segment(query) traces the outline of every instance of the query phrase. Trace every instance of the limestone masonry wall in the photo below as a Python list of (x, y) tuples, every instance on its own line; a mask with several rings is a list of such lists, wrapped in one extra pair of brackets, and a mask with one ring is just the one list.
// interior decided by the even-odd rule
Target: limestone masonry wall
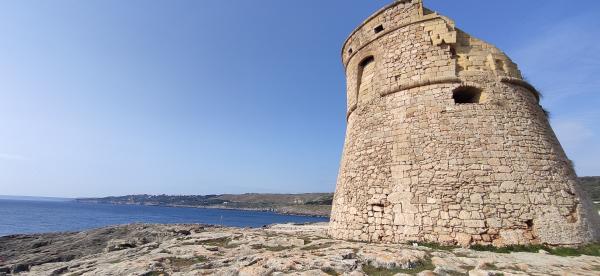
[(598, 240), (600, 236), (600, 218), (576, 182), (576, 175), (539, 104), (539, 93), (523, 79), (516, 65), (502, 51), (457, 29), (453, 21), (424, 8), (421, 0), (404, 0), (395, 2), (373, 15), (353, 32), (344, 45), (341, 55), (347, 76), (347, 131), (332, 212), (329, 234), (336, 238), (375, 242), (399, 243), (410, 241), (424, 241), (448, 244), (492, 244), (496, 245), (541, 243), (555, 245), (576, 245)]

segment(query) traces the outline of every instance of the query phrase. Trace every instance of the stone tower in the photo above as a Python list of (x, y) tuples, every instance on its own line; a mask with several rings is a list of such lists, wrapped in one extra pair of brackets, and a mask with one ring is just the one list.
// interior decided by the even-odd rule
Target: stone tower
[(517, 66), (500, 50), (457, 29), (453, 21), (423, 7), (422, 0), (399, 0), (372, 15), (353, 32), (343, 46), (342, 58), (347, 78), (347, 131), (334, 201), (329, 233), (335, 238), (375, 242), (400, 243), (410, 241), (423, 241), (447, 244), (491, 244), (495, 245), (522, 244), (576, 245), (598, 240), (600, 228), (598, 215), (576, 182), (575, 172), (551, 128), (545, 113), (539, 104), (539, 95), (535, 88), (524, 80)]

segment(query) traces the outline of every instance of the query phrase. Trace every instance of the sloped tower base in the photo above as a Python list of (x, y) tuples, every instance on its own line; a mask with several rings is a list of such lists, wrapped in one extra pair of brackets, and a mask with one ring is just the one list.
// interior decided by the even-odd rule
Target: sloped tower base
[(457, 29), (451, 20), (423, 8), (420, 0), (395, 2), (372, 16), (353, 32), (344, 45), (342, 54), (347, 76), (348, 124), (329, 232), (335, 238), (375, 242), (399, 243), (409, 241), (425, 241), (446, 244), (491, 244), (496, 245), (523, 244), (578, 245), (598, 240), (600, 227), (598, 215), (577, 184), (575, 172), (558, 141), (539, 102), (538, 92), (523, 79), (516, 65), (500, 50)]

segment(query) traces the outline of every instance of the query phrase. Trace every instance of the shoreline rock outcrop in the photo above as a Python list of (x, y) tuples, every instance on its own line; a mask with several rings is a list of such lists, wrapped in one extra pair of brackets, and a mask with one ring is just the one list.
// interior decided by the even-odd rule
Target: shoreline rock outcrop
[(160, 225), (138, 224), (115, 226), (79, 232), (26, 235), (16, 235), (0, 237), (0, 275), (230, 275), (440, 275), (546, 275), (553, 274), (566, 275), (597, 275), (600, 269), (600, 257), (589, 256), (563, 257), (539, 253), (515, 253), (505, 254), (476, 251), (462, 248), (428, 247), (416, 244), (369, 244), (361, 242), (334, 240), (327, 236), (327, 223), (301, 225), (287, 224), (272, 225), (266, 228), (230, 228), (202, 225)]

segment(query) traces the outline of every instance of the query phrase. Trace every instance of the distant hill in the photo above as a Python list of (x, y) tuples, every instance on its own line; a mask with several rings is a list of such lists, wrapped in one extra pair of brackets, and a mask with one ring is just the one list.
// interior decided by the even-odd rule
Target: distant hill
[(333, 195), (332, 193), (308, 193), (306, 194), (248, 194), (234, 195), (230, 194), (218, 195), (136, 195), (118, 196), (99, 198), (80, 198), (76, 200), (79, 202), (115, 204), (128, 204), (181, 207), (221, 208), (232, 209), (271, 211), (287, 214), (307, 215), (314, 216), (329, 216)]

